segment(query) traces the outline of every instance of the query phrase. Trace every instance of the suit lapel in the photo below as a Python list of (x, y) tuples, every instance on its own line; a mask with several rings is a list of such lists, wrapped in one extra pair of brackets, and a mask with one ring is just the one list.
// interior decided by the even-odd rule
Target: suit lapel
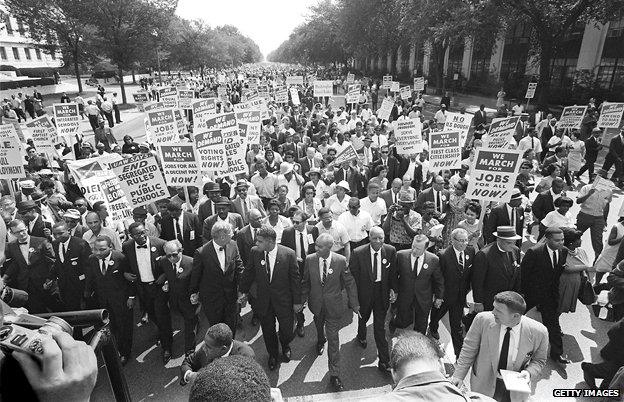
[(492, 368), (496, 372), (497, 370), (499, 357), (500, 357), (499, 349), (500, 327), (494, 320), (490, 325), (489, 330), (487, 333), (488, 339), (487, 344), (490, 351)]
[(530, 327), (526, 323), (522, 323), (520, 333), (520, 340), (516, 357), (514, 362), (513, 369), (520, 371), (522, 367), (524, 361), (528, 356), (530, 359), (529, 353), (533, 352), (532, 351), (532, 347), (533, 343), (532, 334)]
[[(375, 279), (373, 276), (371, 261), (371, 250), (370, 245), (367, 251), (368, 251), (366, 254), (366, 258), (364, 262), (364, 267), (367, 272), (368, 277), (369, 277), (374, 283)], [(382, 260), (383, 258), (383, 246), (381, 250), (382, 256)], [(378, 267), (379, 270), (382, 267)]]

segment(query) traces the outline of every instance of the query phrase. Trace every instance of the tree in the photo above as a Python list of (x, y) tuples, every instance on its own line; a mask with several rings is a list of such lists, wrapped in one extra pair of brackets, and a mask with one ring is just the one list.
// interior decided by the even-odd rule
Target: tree
[(6, 5), (11, 14), (20, 20), (27, 23), (30, 28), (29, 33), (34, 42), (34, 46), (49, 53), (53, 53), (60, 50), (63, 55), (64, 63), (73, 65), (78, 85), (78, 92), (82, 92), (82, 84), (80, 76), (80, 65), (95, 60), (96, 56), (94, 52), (95, 30), (92, 24), (92, 13), (83, 0), (5, 0)]
[(557, 46), (566, 36), (577, 23), (598, 22), (603, 23), (617, 18), (624, 8), (624, 0), (565, 0), (536, 2), (532, 0), (490, 0), (504, 11), (513, 15), (524, 17), (534, 31), (537, 44), (540, 72), (538, 83), (538, 103), (545, 105), (550, 87), (552, 61), (557, 52)]
[(93, 14), (93, 20), (99, 35), (99, 47), (117, 68), (120, 80), (120, 86), (123, 104), (127, 102), (123, 77), (123, 71), (131, 68), (141, 55), (144, 48), (152, 48), (157, 46), (158, 38), (162, 38), (162, 34), (166, 29), (177, 6), (177, 0), (91, 0), (90, 10)]

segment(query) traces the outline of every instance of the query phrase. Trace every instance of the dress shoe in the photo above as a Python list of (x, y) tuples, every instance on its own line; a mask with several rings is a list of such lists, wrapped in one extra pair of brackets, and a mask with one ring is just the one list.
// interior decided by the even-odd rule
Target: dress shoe
[(330, 384), (334, 390), (334, 391), (339, 392), (345, 391), (341, 381), (339, 377), (335, 376), (331, 376), (330, 379)]
[(317, 353), (319, 356), (323, 354), (324, 352), (325, 347), (325, 343), (317, 343), (316, 348)]
[(167, 364), (171, 359), (171, 352), (166, 350), (163, 353), (163, 364)]
[(128, 362), (128, 357), (124, 356), (121, 356), (120, 358), (120, 362), (122, 366), (125, 366)]
[(291, 351), (290, 347), (285, 347), (284, 349), (283, 347), (282, 357), (282, 361), (286, 363), (290, 362), (291, 358)]
[(305, 336), (305, 332), (303, 326), (297, 326), (295, 332), (298, 337), (303, 337)]
[(379, 370), (384, 373), (390, 373), (390, 367), (388, 363), (379, 361), (381, 362), (378, 363), (378, 370)]
[(565, 358), (561, 355), (551, 355), (551, 359), (557, 363), (564, 365), (571, 364), (571, 361)]
[(366, 349), (367, 347), (367, 340), (365, 339), (356, 338), (360, 347), (363, 347), (361, 348)]
[(269, 357), (268, 364), (269, 370), (273, 371), (277, 368), (278, 362), (277, 364), (277, 359), (274, 357)]
[(439, 334), (437, 330), (434, 331), (434, 330), (429, 329), (429, 336), (434, 339), (437, 340), (441, 339), (440, 338)]
[(591, 372), (590, 374), (590, 369), (589, 367), (590, 363), (584, 362), (581, 363), (581, 368), (583, 371), (583, 377), (585, 382), (591, 390), (592, 389), (596, 389), (597, 388), (594, 377)]

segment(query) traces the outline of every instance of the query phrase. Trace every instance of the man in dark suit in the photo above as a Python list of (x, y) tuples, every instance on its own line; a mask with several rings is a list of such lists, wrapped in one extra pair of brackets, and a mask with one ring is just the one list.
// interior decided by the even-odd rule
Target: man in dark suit
[(388, 188), (390, 188), (390, 184), (395, 178), (399, 178), (399, 162), (395, 157), (390, 155), (389, 148), (386, 144), (380, 147), (380, 158), (372, 162), (371, 171), (375, 172), (376, 167), (382, 165), (387, 166), (388, 171), (387, 175), (389, 186), (388, 184)]
[[(543, 162), (542, 167), (544, 170), (548, 166), (554, 164), (558, 166), (560, 171), (559, 176), (564, 179), (568, 186), (573, 185), (569, 174), (568, 173), (568, 169), (567, 150), (566, 146), (560, 145), (555, 148), (555, 152), (553, 156), (547, 157)], [(547, 173), (542, 173), (545, 175)]]
[(484, 127), (487, 123), (487, 113), (485, 110), (485, 105), (481, 104), (479, 109), (474, 115), (473, 121), (474, 127), (476, 127), (480, 124), (484, 125)]
[(201, 301), (205, 315), (211, 325), (222, 322), (228, 325), (235, 335), (238, 316), (238, 291), (240, 278), (244, 269), (236, 243), (232, 240), (233, 232), (229, 222), (218, 221), (212, 227), (211, 240), (195, 252), (193, 259), (193, 271), (191, 275), (190, 290), (191, 303), (195, 305)]
[(91, 249), (88, 243), (80, 237), (71, 236), (69, 230), (68, 224), (62, 221), (55, 224), (52, 230), (52, 234), (55, 239), (52, 243), (52, 248), (55, 254), (55, 263), (53, 267), (54, 276), (57, 278), (60, 294), (60, 298), (66, 311), (74, 311), (84, 309), (83, 301), (85, 278), (85, 268), (88, 262), (88, 259), (91, 254)]
[(127, 259), (120, 251), (114, 250), (112, 240), (107, 236), (102, 235), (97, 237), (93, 245), (93, 253), (86, 268), (85, 298), (90, 298), (94, 293), (97, 307), (107, 309), (109, 313), (112, 333), (116, 339), (122, 365), (126, 364), (131, 355), (133, 328), (133, 310), (135, 299), (133, 295), (132, 284), (124, 278), (124, 273), (130, 272), (130, 267)]
[(28, 234), (32, 236), (45, 238), (51, 242), (52, 238), (51, 231), (52, 227), (52, 223), (44, 220), (42, 215), (38, 211), (36, 203), (30, 200), (26, 200), (21, 202), (18, 206), (18, 212), (23, 218), (27, 226)]
[(624, 348), (621, 347), (624, 342), (624, 318), (608, 329), (607, 334), (609, 339), (605, 346), (599, 351), (603, 361), (599, 363), (582, 362), (581, 366), (585, 383), (592, 389), (597, 389), (595, 379), (603, 379), (600, 389), (605, 389), (610, 384), (612, 379), (624, 364)]
[[(300, 276), (303, 277), (303, 271), (306, 256), (315, 252), (315, 242), (319, 234), (317, 226), (312, 226), (305, 224), (310, 217), (305, 212), (298, 210), (291, 218), (293, 226), (284, 229), (281, 240), (282, 245), (291, 249), (296, 253)], [(300, 337), (304, 337), (304, 325), (305, 321), (303, 311), (297, 313), (296, 334)]]
[(2, 279), (7, 286), (20, 290), (26, 291), (29, 295), (26, 307), (33, 314), (48, 312), (63, 311), (57, 294), (52, 294), (54, 286), (53, 280), (53, 268), (55, 261), (54, 252), (50, 243), (46, 238), (29, 235), (25, 223), (20, 220), (14, 220), (8, 224), (8, 228), (16, 240), (6, 245), (5, 253), (6, 257), (4, 265), (5, 269)]
[(279, 341), (282, 347), (282, 358), (283, 362), (289, 362), (291, 357), (291, 350), (289, 345), (293, 338), (294, 313), (301, 311), (301, 281), (295, 252), (284, 246), (276, 244), (276, 234), (273, 228), (265, 225), (258, 230), (256, 239), (257, 245), (252, 248), (249, 260), (242, 277), (241, 290), (241, 301), (245, 300), (245, 295), (249, 293), (252, 283), (256, 282), (257, 288), (256, 311), (260, 317), (263, 336), (269, 357), (268, 365), (270, 370), (276, 370), (279, 351), (278, 337), (276, 332), (275, 319), (279, 321)]
[(398, 194), (401, 188), (402, 184), (402, 180), (400, 178), (396, 178), (392, 181), (390, 189), (382, 191), (379, 196), (386, 202), (386, 208), (388, 208), (394, 204), (398, 203)]
[(383, 243), (385, 234), (380, 227), (376, 226), (370, 229), (369, 236), (370, 244), (363, 245), (352, 251), (349, 263), (349, 270), (353, 276), (356, 284), (360, 306), (360, 315), (358, 323), (357, 339), (360, 347), (367, 348), (367, 324), (372, 312), (373, 315), (373, 332), (379, 358), (378, 368), (383, 372), (389, 372), (389, 354), (388, 343), (385, 336), (385, 317), (391, 300), (395, 301), (395, 294), (390, 288), (390, 279), (395, 275), (396, 265), (396, 249), (392, 246)]
[(553, 179), (551, 189), (538, 194), (534, 201), (532, 205), (532, 211), (534, 215), (538, 222), (544, 219), (547, 214), (555, 209), (554, 204), (554, 199), (560, 197), (565, 185), (564, 179), (558, 178)]
[(128, 261), (130, 270), (123, 275), (134, 284), (133, 289), (134, 294), (138, 294), (142, 308), (155, 323), (158, 329), (160, 342), (163, 349), (163, 363), (166, 364), (171, 358), (171, 354), (173, 338), (167, 295), (162, 289), (166, 279), (166, 275), (158, 269), (158, 261), (164, 254), (163, 247), (166, 241), (153, 237), (149, 237), (143, 224), (134, 221), (128, 228), (130, 239), (122, 244), (122, 251)]
[(306, 150), (306, 155), (297, 161), (301, 167), (301, 171), (300, 174), (307, 176), (307, 174), (311, 168), (323, 168), (324, 166), (322, 159), (316, 157), (316, 149), (312, 147), (308, 147)]
[(356, 167), (350, 165), (350, 162), (345, 162), (341, 164), (339, 169), (334, 170), (334, 182), (337, 184), (344, 180), (348, 183), (352, 195), (357, 197), (364, 196), (364, 176), (360, 173)]
[(619, 134), (610, 140), (609, 149), (604, 162), (602, 169), (608, 172), (613, 165), (615, 165), (615, 169), (613, 174), (611, 178), (612, 181), (617, 182), (622, 181), (622, 176), (624, 153), (624, 130), (621, 130)]
[[(251, 209), (248, 214), (249, 224), (243, 227), (238, 233), (236, 240), (240, 256), (244, 266), (247, 266), (251, 250), (256, 244), (256, 232), (262, 225), (261, 221), (262, 219), (262, 213), (257, 209)], [(253, 313), (251, 321), (252, 326), (256, 326), (258, 323), (258, 316), (255, 309), (256, 288), (253, 284), (249, 294), (249, 302)]]
[(203, 220), (202, 238), (204, 243), (211, 241), (211, 229), (214, 224), (219, 221), (226, 221), (231, 225), (233, 234), (235, 237), (239, 229), (242, 229), (244, 225), (242, 217), (237, 213), (230, 212), (231, 208), (231, 201), (225, 197), (220, 197), (215, 203), (217, 213)]
[(198, 213), (199, 221), (203, 222), (206, 218), (215, 214), (216, 210), (214, 206), (214, 202), (221, 196), (221, 190), (219, 184), (214, 182), (206, 182), (203, 188), (203, 194), (208, 198), (199, 206)]
[(237, 355), (255, 358), (255, 354), (252, 348), (248, 345), (235, 339), (229, 327), (223, 323), (218, 323), (209, 327), (205, 335), (204, 341), (200, 349), (189, 354), (185, 358), (181, 366), (180, 385), (185, 385), (194, 380), (201, 369), (220, 357)]
[(580, 180), (580, 176), (587, 170), (588, 172), (589, 178), (588, 182), (592, 182), (594, 175), (594, 166), (598, 156), (599, 151), (602, 149), (603, 145), (599, 141), (600, 137), (602, 133), (600, 129), (595, 128), (592, 132), (592, 135), (584, 142), (585, 146), (585, 163), (576, 174), (575, 176), (577, 180)]
[(416, 203), (415, 210), (420, 212), (424, 211), (424, 206), (425, 202), (433, 202), (435, 206), (435, 212), (440, 215), (438, 219), (442, 224), (445, 219), (447, 214), (450, 210), (450, 203), (449, 205), (450, 194), (448, 190), (444, 189), (445, 182), (443, 177), (439, 175), (436, 175), (433, 180), (432, 187), (422, 191), (418, 196)]
[(492, 209), (483, 226), (483, 233), (486, 244), (488, 244), (497, 241), (493, 234), (498, 226), (511, 226), (515, 228), (516, 233), (520, 235), (520, 240), (518, 240), (517, 245), (520, 248), (522, 240), (522, 235), (524, 228), (524, 208), (521, 206), (522, 202), (522, 193), (517, 187), (513, 188), (511, 198), (509, 202), (498, 206)]
[(521, 263), (521, 288), (527, 303), (526, 312), (537, 306), (542, 316), (542, 321), (549, 333), (550, 355), (555, 362), (567, 365), (571, 362), (562, 356), (563, 347), (558, 308), (559, 294), (559, 284), (560, 276), (564, 269), (567, 257), (567, 250), (564, 246), (564, 232), (559, 228), (547, 228), (545, 232), (546, 242), (528, 249)]
[(391, 326), (401, 328), (407, 328), (410, 324), (414, 323), (414, 330), (425, 334), (429, 315), (432, 305), (438, 308), (442, 305), (444, 294), (444, 279), (441, 272), (438, 257), (426, 250), (429, 240), (427, 236), (421, 234), (414, 237), (411, 250), (402, 250), (397, 253), (397, 266), (396, 273), (391, 280), (391, 287), (395, 293), (397, 314)]
[(167, 241), (177, 239), (183, 246), (184, 255), (193, 256), (195, 252), (202, 244), (201, 233), (202, 235), (202, 226), (197, 215), (189, 212), (182, 212), (181, 205), (177, 203), (169, 203), (167, 209), (169, 213), (161, 219), (161, 233), (160, 238)]
[(494, 297), (497, 293), (507, 290), (520, 292), (520, 251), (515, 244), (521, 237), (516, 235), (514, 227), (509, 226), (499, 226), (493, 234), (496, 238), (495, 242), (491, 243), (475, 254), (472, 270), (472, 286), (476, 312), (492, 310)]
[(550, 139), (554, 134), (556, 130), (555, 126), (557, 121), (555, 117), (549, 121), (547, 126), (542, 130), (541, 135), (541, 145), (542, 147), (541, 160), (544, 160), (548, 152), (548, 143)]
[(328, 343), (328, 360), (330, 383), (336, 391), (344, 391), (339, 375), (340, 346), (339, 335), (339, 330), (347, 312), (342, 297), (342, 289), (346, 290), (349, 308), (359, 315), (359, 305), (356, 284), (348, 268), (346, 258), (341, 255), (330, 251), (334, 244), (334, 239), (329, 233), (320, 234), (316, 241), (316, 253), (306, 256), (302, 286), (302, 302), (308, 304), (310, 310), (314, 315), (314, 320), (317, 332), (317, 354), (322, 355), (326, 338)]
[[(186, 356), (195, 351), (195, 343), (196, 327), (198, 322), (196, 312), (196, 308), (190, 302), (189, 294), (191, 274), (193, 269), (193, 260), (192, 258), (182, 254), (182, 246), (178, 240), (172, 240), (165, 243), (163, 247), (165, 254), (164, 258), (160, 258), (157, 263), (159, 272), (163, 272), (167, 279), (162, 289), (170, 296), (168, 298), (170, 307), (179, 311), (184, 320), (184, 348)], [(171, 322), (170, 314), (166, 319)]]
[(448, 312), (452, 342), (456, 356), (459, 356), (463, 342), (462, 322), (464, 307), (466, 303), (466, 296), (470, 289), (471, 274), (475, 253), (474, 248), (468, 246), (468, 233), (463, 228), (456, 228), (451, 233), (451, 245), (442, 251), (440, 258), (440, 264), (445, 286), (444, 301), (441, 307), (432, 309), (429, 327), (429, 333), (435, 339), (439, 339), (438, 328), (440, 319)]

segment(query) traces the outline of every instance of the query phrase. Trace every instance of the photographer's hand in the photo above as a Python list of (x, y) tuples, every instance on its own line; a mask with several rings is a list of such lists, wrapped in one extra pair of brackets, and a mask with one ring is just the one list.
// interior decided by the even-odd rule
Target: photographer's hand
[(43, 337), (43, 353), (40, 366), (29, 354), (17, 352), (12, 354), (21, 366), (25, 375), (40, 401), (62, 401), (66, 402), (83, 401), (89, 401), (90, 395), (95, 385), (98, 370), (96, 357), (93, 349), (84, 342), (75, 340), (66, 333), (58, 333), (48, 337)]

